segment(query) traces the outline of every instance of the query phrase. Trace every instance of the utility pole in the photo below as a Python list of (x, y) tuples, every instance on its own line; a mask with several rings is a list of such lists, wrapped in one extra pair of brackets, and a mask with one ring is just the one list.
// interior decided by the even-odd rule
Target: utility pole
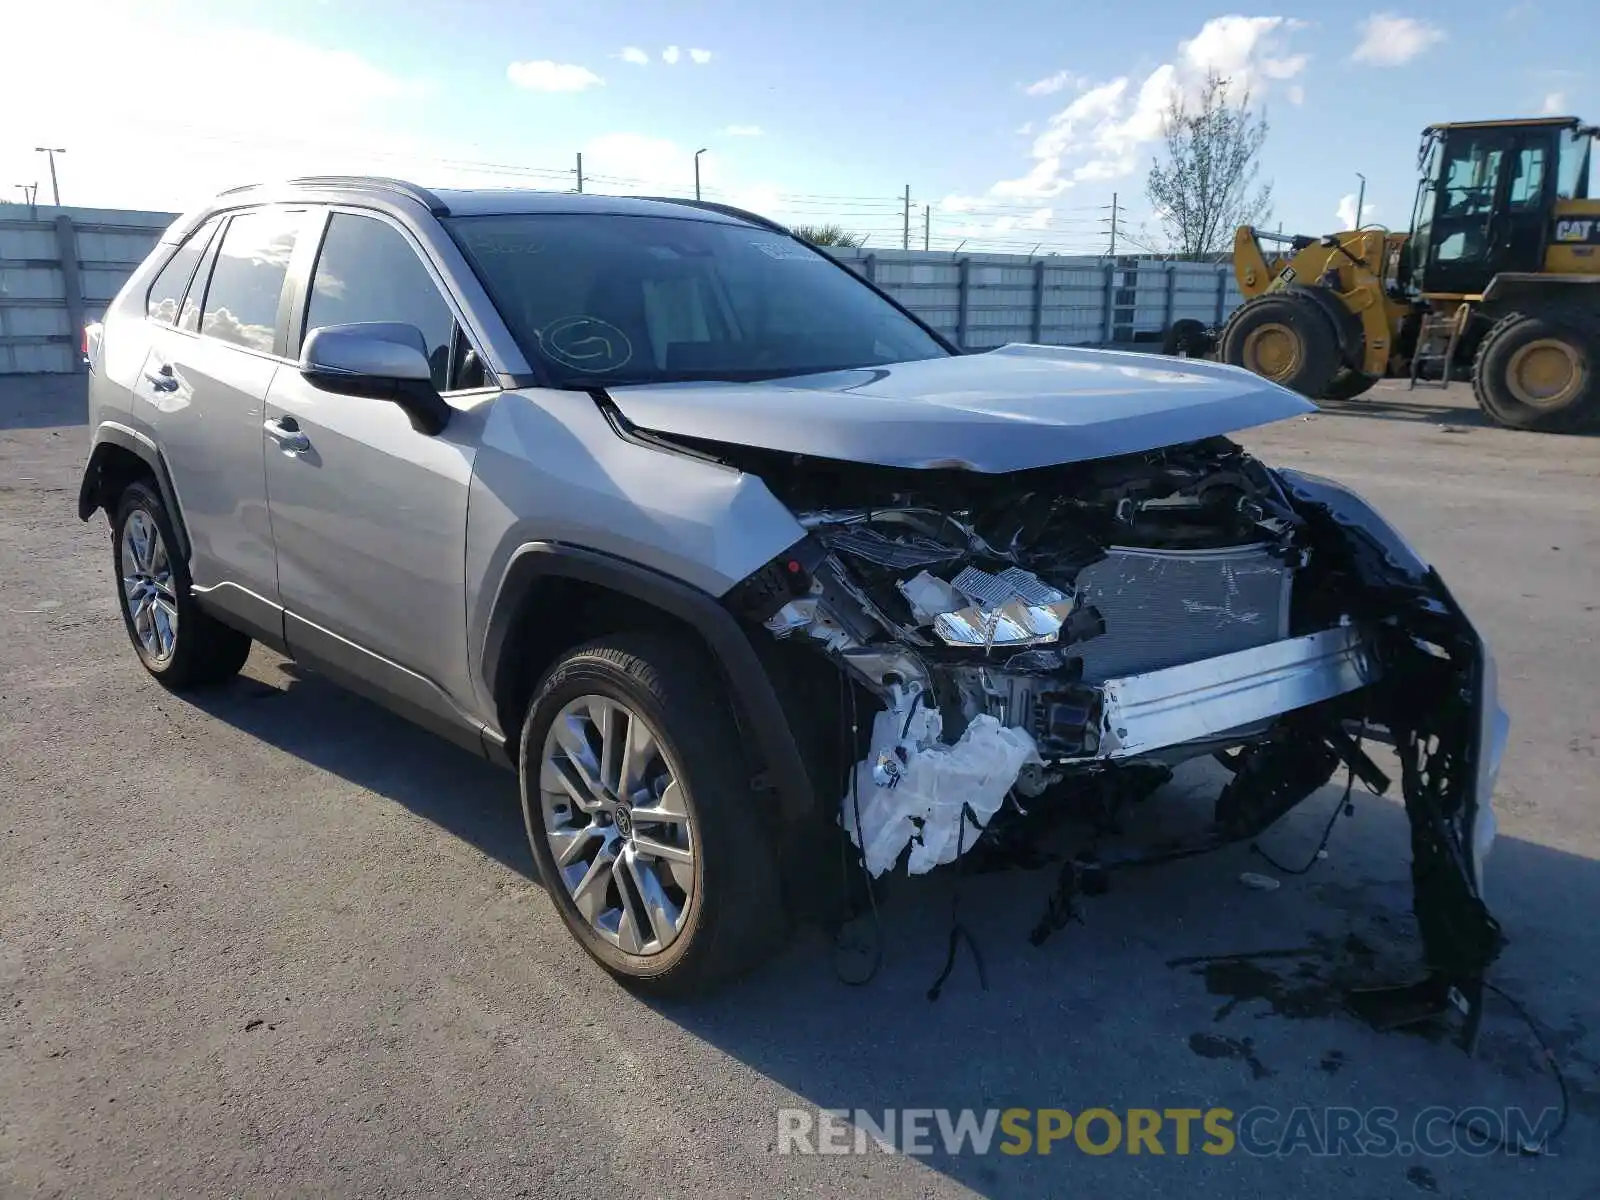
[(694, 153), (694, 168), (695, 198), (698, 202), (701, 198), (700, 163), (700, 156), (706, 152), (706, 148), (701, 148)]
[(930, 250), (931, 234), (931, 205), (924, 205), (924, 252)]
[(911, 193), (911, 186), (906, 184), (904, 194), (903, 221), (903, 249), (909, 249), (909, 240)]
[(1354, 226), (1358, 231), (1363, 224), (1364, 194), (1366, 180), (1364, 175), (1357, 172), (1360, 183), (1355, 214)]
[(1108, 256), (1114, 258), (1116, 254), (1116, 244), (1118, 225), (1118, 193), (1114, 191), (1111, 206), (1109, 247)]
[(52, 188), (53, 204), (59, 208), (60, 200), (55, 160), (55, 154), (63, 154), (67, 151), (63, 148), (35, 147), (35, 152), (45, 153), (48, 157)]
[(576, 190), (578, 194), (582, 194), (584, 189), (583, 168), (583, 160), (581, 151), (576, 153)]

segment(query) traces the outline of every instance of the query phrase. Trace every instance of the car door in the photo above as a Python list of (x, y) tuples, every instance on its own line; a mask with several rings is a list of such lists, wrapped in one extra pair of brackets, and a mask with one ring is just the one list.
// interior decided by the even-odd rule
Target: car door
[(262, 425), (266, 395), (282, 360), (287, 269), (306, 211), (268, 206), (219, 218), (178, 251), (169, 267), (180, 271), (179, 255), (192, 254), (190, 283), (184, 292), (159, 275), (150, 296), (151, 348), (134, 393), (134, 403), (157, 433), (191, 544), (190, 570), (198, 596), (271, 644), (282, 644), (276, 566), (268, 517)]
[(434, 382), (453, 409), (450, 422), (437, 436), (420, 433), (400, 407), (390, 401), (321, 390), (291, 367), (276, 374), (267, 398), (267, 488), (280, 594), (286, 611), (286, 637), (291, 651), (411, 716), (454, 736), (477, 728), (467, 663), (464, 552), (468, 490), (484, 419), (493, 398), (457, 314), (415, 239), (398, 223), (375, 213), (338, 209), (329, 212), (313, 264), (309, 254), (296, 329), (298, 342), (318, 327), (364, 322), (401, 322), (419, 330), (434, 368)]

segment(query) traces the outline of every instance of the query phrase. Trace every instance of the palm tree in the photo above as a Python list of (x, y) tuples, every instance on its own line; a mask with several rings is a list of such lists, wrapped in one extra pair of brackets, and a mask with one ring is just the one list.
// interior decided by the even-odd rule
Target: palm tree
[(830, 223), (821, 225), (799, 225), (792, 227), (792, 234), (816, 246), (857, 247), (862, 244), (862, 238), (845, 230), (839, 225)]

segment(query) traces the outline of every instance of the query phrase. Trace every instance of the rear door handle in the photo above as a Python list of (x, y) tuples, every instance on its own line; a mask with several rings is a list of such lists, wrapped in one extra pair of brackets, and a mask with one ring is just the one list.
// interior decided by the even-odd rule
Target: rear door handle
[(296, 420), (291, 415), (280, 418), (268, 419), (263, 424), (264, 431), (279, 444), (280, 448), (287, 452), (303, 452), (311, 449), (311, 443), (308, 437), (301, 431)]
[(145, 371), (145, 378), (151, 385), (153, 390), (160, 392), (170, 392), (178, 389), (179, 383), (170, 364), (163, 364), (156, 371)]

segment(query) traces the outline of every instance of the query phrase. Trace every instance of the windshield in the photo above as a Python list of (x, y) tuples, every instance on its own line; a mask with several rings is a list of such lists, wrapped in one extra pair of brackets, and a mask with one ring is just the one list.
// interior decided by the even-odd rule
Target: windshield
[(790, 236), (750, 226), (693, 219), (601, 214), (522, 214), (448, 219), (448, 224), (525, 354), (544, 368), (557, 386), (701, 380), (749, 380), (941, 357), (949, 353), (931, 334), (845, 270)]

